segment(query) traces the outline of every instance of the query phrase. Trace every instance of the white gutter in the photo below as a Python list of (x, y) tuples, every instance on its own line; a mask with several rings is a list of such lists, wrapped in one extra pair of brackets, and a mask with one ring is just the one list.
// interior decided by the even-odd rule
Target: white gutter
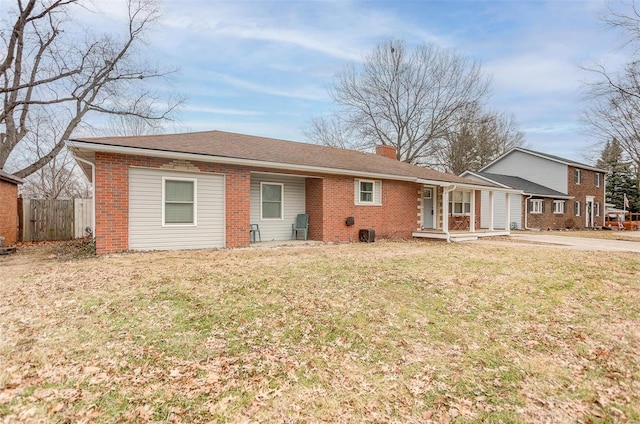
[[(448, 199), (449, 201), (448, 193), (452, 192), (452, 191), (456, 190), (457, 186), (452, 184), (451, 186), (445, 187), (443, 191), (443, 230), (446, 235), (448, 244), (451, 242), (451, 238), (449, 230), (449, 222)], [(445, 193), (447, 194), (447, 202), (444, 201)], [(444, 212), (446, 208), (446, 214)], [(446, 227), (445, 226), (445, 221), (446, 221)], [(446, 220), (445, 219), (446, 215)]]
[(96, 213), (96, 201), (95, 178), (95, 165), (89, 161), (81, 158), (74, 154), (73, 153), (74, 158), (78, 161), (87, 164), (91, 167), (91, 171), (92, 177), (91, 179), (93, 195), (92, 210), (92, 235), (95, 240), (96, 235), (95, 233), (96, 229), (95, 227)]
[(533, 230), (533, 228), (529, 228), (528, 225), (528, 215), (529, 213), (528, 208), (529, 200), (534, 196), (532, 195), (531, 195), (525, 199), (525, 217), (524, 226), (525, 230)]

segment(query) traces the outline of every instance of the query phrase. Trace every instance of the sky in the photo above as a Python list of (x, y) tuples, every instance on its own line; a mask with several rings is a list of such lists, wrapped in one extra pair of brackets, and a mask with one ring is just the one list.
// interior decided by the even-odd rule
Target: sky
[[(169, 90), (186, 97), (187, 101), (177, 115), (179, 121), (167, 128), (167, 132), (221, 130), (305, 142), (304, 130), (313, 118), (337, 110), (328, 93), (336, 74), (350, 64), (359, 64), (378, 42), (391, 38), (403, 38), (410, 46), (428, 42), (480, 61), (484, 72), (492, 78), (490, 108), (515, 116), (529, 148), (583, 162), (596, 141), (583, 129), (579, 118), (585, 107), (584, 84), (594, 76), (580, 68), (600, 61), (612, 70), (628, 60), (619, 48), (620, 38), (605, 27), (601, 20), (609, 3), (601, 1), (245, 1), (163, 0), (163, 19), (146, 38), (148, 45), (143, 53), (153, 62), (180, 70), (171, 77)], [(93, 0), (97, 11), (111, 16), (115, 24), (122, 15), (114, 0)]]

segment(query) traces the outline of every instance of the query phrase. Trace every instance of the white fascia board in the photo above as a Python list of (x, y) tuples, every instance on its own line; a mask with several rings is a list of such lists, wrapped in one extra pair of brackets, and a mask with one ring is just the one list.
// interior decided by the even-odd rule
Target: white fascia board
[(522, 194), (522, 190), (513, 189), (508, 187), (488, 186), (483, 185), (466, 183), (454, 182), (447, 182), (431, 180), (419, 179), (416, 181), (421, 184), (430, 185), (435, 185), (443, 187), (451, 187), (467, 189), (479, 190), (494, 191), (510, 193)]
[(484, 176), (475, 173), (471, 171), (465, 171), (461, 176), (461, 177), (465, 177), (467, 175), (471, 175), (482, 180), (492, 184), (494, 184), (502, 188), (508, 189), (512, 189), (512, 188), (502, 183), (496, 181)]
[(171, 159), (188, 160), (203, 162), (266, 168), (304, 172), (311, 172), (338, 175), (345, 175), (368, 178), (415, 182), (417, 182), (417, 178), (408, 176), (367, 172), (344, 169), (330, 168), (315, 166), (290, 164), (229, 157), (167, 151), (107, 145), (97, 145), (93, 143), (88, 143), (80, 141), (74, 141), (68, 140), (67, 147), (95, 152), (115, 153), (128, 155), (147, 156)]

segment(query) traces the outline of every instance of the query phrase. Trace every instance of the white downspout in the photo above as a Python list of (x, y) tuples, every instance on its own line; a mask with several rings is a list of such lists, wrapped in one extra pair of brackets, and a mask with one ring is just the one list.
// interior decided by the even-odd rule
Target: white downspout
[(524, 204), (525, 210), (525, 217), (524, 226), (525, 230), (533, 230), (533, 229), (528, 227), (528, 208), (529, 200), (534, 196), (532, 195), (525, 199), (525, 206)]
[(90, 166), (92, 175), (91, 179), (93, 196), (92, 209), (92, 235), (95, 240), (96, 234), (95, 222), (96, 220), (96, 201), (95, 178), (95, 165), (87, 160), (80, 158), (75, 155), (74, 154), (74, 158), (78, 161), (86, 164)]
[(450, 243), (451, 241), (451, 237), (449, 231), (449, 212), (448, 208), (449, 198), (449, 193), (455, 190), (458, 187), (455, 185), (443, 188), (443, 230), (445, 233), (447, 238), (447, 242)]

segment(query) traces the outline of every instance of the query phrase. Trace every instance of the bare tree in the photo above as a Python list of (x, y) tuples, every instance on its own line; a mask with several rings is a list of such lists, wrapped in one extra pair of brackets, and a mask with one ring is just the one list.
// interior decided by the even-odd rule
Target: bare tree
[(519, 129), (513, 116), (508, 116), (502, 113), (485, 111), (476, 105), (469, 105), (452, 128), (438, 143), (438, 147), (434, 152), (434, 166), (457, 175), (467, 170), (478, 170), (512, 148), (524, 145), (524, 135)]
[(0, 59), (0, 94), (4, 103), (0, 113), (0, 168), (4, 167), (11, 155), (27, 145), (43, 147), (32, 130), (37, 120), (47, 115), (55, 134), (47, 150), (38, 150), (38, 154), (26, 161), (14, 175), (25, 177), (39, 170), (60, 153), (66, 141), (90, 113), (118, 116), (134, 116), (147, 121), (162, 121), (170, 118), (172, 112), (182, 101), (174, 99), (161, 101), (159, 95), (147, 88), (146, 81), (161, 78), (173, 72), (145, 62), (139, 50), (144, 41), (143, 37), (149, 28), (159, 19), (160, 13), (153, 0), (126, 0), (128, 19), (124, 35), (120, 37), (108, 34), (94, 34), (90, 31), (78, 30), (78, 23), (71, 19), (74, 13), (86, 9), (83, 0), (17, 0), (16, 9), (10, 14), (13, 23), (0, 30), (0, 41), (6, 48), (6, 55)]
[(353, 65), (337, 76), (330, 94), (341, 109), (333, 116), (313, 120), (311, 128), (305, 133), (314, 141), (325, 144), (364, 149), (370, 149), (377, 144), (396, 146), (398, 159), (411, 163), (427, 163), (433, 155), (439, 141), (445, 138), (456, 125), (462, 111), (471, 104), (480, 104), (488, 93), (489, 81), (482, 73), (479, 63), (428, 43), (410, 50), (402, 40), (391, 40), (379, 44), (360, 66)]
[(613, 140), (623, 151), (640, 177), (640, 13), (635, 2), (628, 4), (620, 4), (610, 5), (608, 13), (604, 19), (605, 24), (612, 30), (617, 31), (621, 37), (621, 48), (631, 53), (632, 59), (619, 71), (613, 70), (600, 63), (583, 69), (590, 71), (598, 77), (596, 81), (587, 85), (587, 98), (588, 104), (583, 115), (583, 120), (590, 135), (598, 140), (600, 146)]

